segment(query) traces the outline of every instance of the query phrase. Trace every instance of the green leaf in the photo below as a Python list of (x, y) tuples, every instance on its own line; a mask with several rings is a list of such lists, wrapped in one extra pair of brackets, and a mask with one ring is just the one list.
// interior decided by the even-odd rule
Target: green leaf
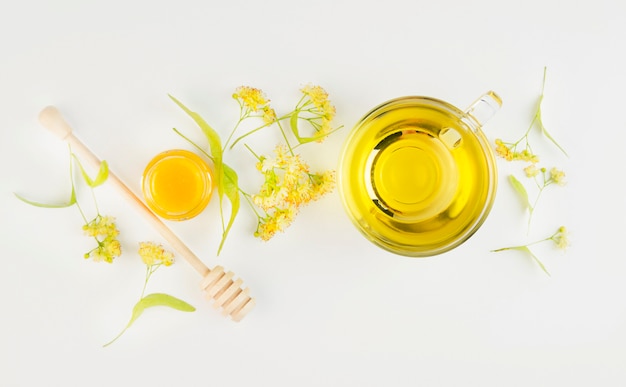
[(541, 101), (540, 104), (536, 114), (537, 122), (540, 129), (543, 135), (547, 137), (554, 145), (558, 147), (561, 152), (566, 156), (569, 157), (569, 156), (565, 150), (557, 142), (550, 134), (545, 127), (542, 121), (541, 106)]
[(147, 309), (158, 306), (166, 306), (180, 311), (189, 312), (194, 312), (196, 308), (184, 301), (170, 295), (163, 293), (153, 293), (145, 296), (134, 306), (131, 319), (128, 324), (128, 326), (132, 325), (140, 316)]
[(76, 194), (73, 186), (72, 188), (71, 195), (69, 201), (65, 203), (55, 204), (51, 204), (43, 203), (32, 201), (23, 197), (16, 193), (13, 194), (21, 201), (33, 206), (44, 208), (66, 208), (71, 206), (76, 203)]
[(538, 124), (541, 131), (544, 136), (545, 136), (556, 146), (563, 152), (565, 156), (569, 157), (567, 153), (556, 141), (550, 134), (547, 130), (543, 124), (542, 120), (542, 116), (541, 107), (543, 101), (546, 79), (547, 71), (547, 67), (544, 66), (541, 94), (539, 98), (537, 111), (535, 115), (535, 119)]
[(209, 145), (210, 152), (210, 156), (213, 160), (215, 172), (216, 182), (220, 204), (221, 205), (224, 193), (222, 180), (223, 180), (222, 164), (223, 154), (221, 140), (219, 135), (199, 114), (191, 110), (174, 97), (168, 94), (169, 97), (184, 111), (192, 118), (204, 133)]
[[(234, 169), (223, 163), (223, 151), (220, 136), (215, 130), (211, 128), (201, 116), (189, 109), (174, 97), (170, 95), (168, 96), (193, 119), (202, 130), (208, 141), (211, 154), (209, 156), (213, 161), (219, 200), (220, 204), (220, 212), (223, 218), (222, 208), (225, 195), (231, 203), (231, 211), (229, 219), (225, 226), (223, 222), (223, 230), (222, 239), (218, 248), (218, 256), (237, 215), (240, 207), (240, 201), (238, 181), (238, 176)], [(199, 147), (187, 138), (183, 137), (199, 149)], [(177, 130), (176, 132), (183, 136)]]
[(526, 208), (530, 210), (532, 207), (529, 200), (528, 194), (525, 188), (521, 182), (516, 178), (512, 175), (509, 175), (509, 181), (510, 183), (514, 189), (519, 195), (525, 207)]
[(192, 312), (196, 310), (193, 306), (173, 296), (163, 293), (153, 293), (145, 296), (136, 303), (133, 309), (131, 319), (123, 330), (112, 340), (104, 345), (105, 347), (111, 344), (121, 336), (143, 313), (147, 309), (158, 306), (163, 306), (185, 312)]
[(102, 184), (107, 180), (109, 173), (108, 163), (104, 159), (100, 164), (98, 172), (95, 178), (91, 179), (87, 172), (86, 172), (79, 159), (74, 155), (73, 155), (80, 169), (83, 178), (89, 187), (94, 188)]
[(552, 276), (550, 274), (543, 263), (537, 258), (527, 246), (513, 246), (511, 247), (502, 248), (495, 250), (492, 251), (495, 252), (499, 252), (509, 250), (515, 250), (520, 251), (529, 255), (540, 267), (548, 276)]
[(216, 165), (221, 164), (223, 151), (222, 150), (221, 140), (219, 134), (197, 113), (189, 109), (173, 96), (168, 94), (171, 99), (184, 111), (192, 118), (201, 129), (205, 135), (208, 141), (211, 155), (214, 159)]
[(231, 211), (229, 220), (224, 230), (217, 254), (219, 255), (227, 236), (238, 213), (240, 206), (240, 201), (238, 181), (238, 175), (232, 168), (225, 164), (223, 164), (223, 170), (222, 168), (223, 177), (222, 181), (224, 186), (223, 189), (224, 193), (231, 203)]

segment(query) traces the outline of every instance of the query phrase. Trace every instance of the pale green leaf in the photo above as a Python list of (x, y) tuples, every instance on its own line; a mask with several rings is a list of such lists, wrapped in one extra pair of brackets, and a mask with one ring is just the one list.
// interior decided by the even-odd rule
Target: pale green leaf
[(53, 204), (36, 202), (25, 198), (16, 193), (13, 194), (21, 201), (33, 206), (44, 208), (66, 208), (71, 206), (76, 203), (76, 194), (73, 186), (72, 188), (71, 195), (69, 201), (65, 203)]
[(96, 187), (102, 184), (108, 179), (109, 173), (109, 169), (108, 164), (106, 160), (102, 160), (104, 161), (101, 161), (98, 173), (95, 178), (92, 187)]
[(527, 254), (537, 263), (543, 272), (550, 276), (550, 274), (543, 263), (537, 257), (527, 246), (516, 246), (511, 248), (513, 250), (517, 250)]
[(109, 173), (108, 163), (105, 161), (101, 161), (98, 172), (95, 178), (93, 180), (87, 173), (79, 159), (75, 155), (74, 157), (80, 169), (83, 178), (89, 187), (94, 188), (102, 184), (107, 180)]
[(227, 236), (238, 213), (240, 206), (240, 199), (238, 181), (238, 175), (232, 168), (225, 164), (223, 164), (222, 174), (223, 172), (223, 190), (225, 195), (231, 203), (231, 211), (229, 220), (224, 230), (221, 242), (220, 243), (217, 254), (219, 255)]
[(169, 97), (184, 111), (192, 118), (204, 133), (209, 145), (210, 155), (214, 163), (215, 174), (216, 178), (216, 184), (220, 201), (221, 202), (224, 193), (223, 188), (222, 179), (223, 175), (222, 170), (222, 163), (223, 153), (221, 141), (219, 134), (197, 113), (189, 109), (173, 96), (168, 94)]
[(170, 295), (163, 293), (152, 293), (144, 297), (134, 306), (131, 319), (128, 324), (128, 327), (134, 323), (143, 313), (147, 309), (158, 306), (163, 306), (186, 312), (194, 312), (196, 308), (186, 302)]
[(495, 250), (492, 251), (495, 252), (499, 252), (509, 250), (516, 250), (524, 253), (530, 256), (540, 267), (548, 276), (552, 276), (550, 274), (543, 263), (538, 259), (527, 246), (513, 246), (511, 247), (502, 248)]
[(564, 149), (551, 135), (547, 130), (544, 125), (542, 121), (541, 112), (541, 105), (540, 105), (537, 112), (536, 116), (538, 125), (543, 135), (551, 141), (554, 145), (558, 147), (561, 152), (566, 156), (569, 157), (567, 153)]
[(550, 134), (545, 127), (542, 121), (542, 113), (541, 108), (544, 96), (545, 84), (546, 83), (547, 67), (544, 66), (543, 78), (542, 85), (541, 94), (539, 98), (537, 111), (535, 117), (536, 122), (537, 122), (542, 133), (547, 138), (564, 153), (565, 156), (569, 157), (567, 153), (556, 141)]
[[(240, 201), (238, 181), (238, 175), (232, 168), (223, 163), (223, 153), (221, 140), (217, 132), (209, 126), (203, 118), (196, 113), (190, 110), (174, 97), (170, 95), (168, 96), (195, 121), (202, 130), (208, 141), (211, 154), (207, 154), (213, 162), (217, 188), (220, 205), (220, 210), (222, 209), (224, 196), (226, 196), (231, 204), (231, 210), (229, 220), (224, 226), (222, 239), (218, 248), (218, 256), (237, 215), (240, 207)], [(175, 131), (180, 135), (196, 147), (201, 150), (196, 144), (176, 130)]]
[(123, 330), (111, 341), (104, 345), (105, 347), (111, 344), (121, 336), (143, 313), (147, 309), (158, 306), (163, 306), (185, 312), (192, 312), (196, 310), (193, 306), (184, 301), (170, 295), (163, 293), (152, 293), (144, 297), (136, 303), (133, 309), (131, 319)]
[(211, 154), (216, 164), (221, 163), (222, 157), (222, 146), (220, 137), (218, 133), (197, 113), (189, 109), (177, 99), (171, 95), (168, 96), (184, 111), (192, 118), (201, 129), (205, 135), (208, 141)]
[(528, 194), (524, 186), (515, 176), (511, 175), (509, 175), (509, 181), (512, 186), (519, 196), (522, 201), (524, 206), (528, 209), (532, 209), (532, 207), (529, 200)]

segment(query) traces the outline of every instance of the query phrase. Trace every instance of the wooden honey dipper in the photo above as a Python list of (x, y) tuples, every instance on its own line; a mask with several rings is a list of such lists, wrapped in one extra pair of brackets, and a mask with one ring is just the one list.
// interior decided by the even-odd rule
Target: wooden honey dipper
[[(239, 321), (255, 306), (255, 300), (249, 296), (249, 288), (241, 289), (243, 280), (239, 279), (233, 280), (234, 275), (231, 271), (225, 272), (223, 267), (219, 266), (209, 269), (151, 210), (113, 173), (109, 171), (108, 179), (120, 192), (130, 204), (152, 224), (159, 233), (171, 246), (181, 256), (202, 276), (201, 287), (204, 291), (207, 299), (214, 300), (214, 306), (218, 308), (223, 307), (222, 314), (226, 316), (230, 315), (233, 321)], [(57, 109), (51, 105), (40, 111), (39, 120), (42, 125), (56, 136), (64, 140), (71, 146), (72, 150), (96, 168), (100, 167), (101, 161), (72, 133), (72, 129)]]

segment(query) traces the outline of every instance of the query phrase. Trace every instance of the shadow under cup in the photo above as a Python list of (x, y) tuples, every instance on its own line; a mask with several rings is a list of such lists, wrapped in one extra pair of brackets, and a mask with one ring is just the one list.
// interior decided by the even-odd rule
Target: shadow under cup
[(344, 146), (339, 172), (340, 190), (344, 206), (350, 218), (363, 235), (377, 245), (396, 254), (415, 257), (431, 256), (448, 251), (461, 244), (474, 234), (487, 217), (494, 200), (497, 183), (495, 157), (480, 126), (500, 108), (501, 100), (495, 93), (489, 92), (482, 96), (465, 112), (443, 101), (425, 97), (402, 97), (383, 103), (368, 113), (355, 125)]

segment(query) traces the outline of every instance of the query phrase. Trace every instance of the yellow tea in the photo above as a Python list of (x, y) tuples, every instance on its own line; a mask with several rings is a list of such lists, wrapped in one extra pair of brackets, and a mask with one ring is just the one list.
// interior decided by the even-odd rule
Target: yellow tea
[(483, 221), (491, 206), (496, 179), (493, 155), (477, 123), (456, 108), (441, 101), (418, 97), (407, 97), (388, 102), (375, 109), (358, 123), (347, 140), (340, 170), (341, 189), (345, 207), (359, 229), (370, 239), (382, 247), (399, 254), (414, 256), (432, 255), (446, 251), (467, 239)]

